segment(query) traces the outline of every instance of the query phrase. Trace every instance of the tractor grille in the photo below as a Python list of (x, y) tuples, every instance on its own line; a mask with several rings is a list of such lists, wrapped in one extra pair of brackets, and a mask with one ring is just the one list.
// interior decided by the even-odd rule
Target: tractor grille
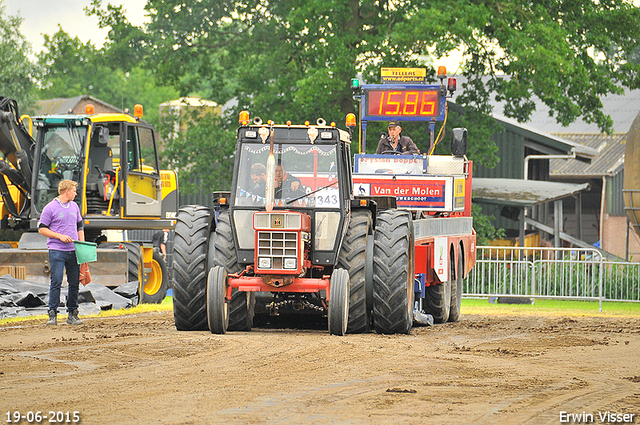
[[(286, 232), (258, 231), (258, 258), (270, 258), (270, 269), (285, 269), (285, 264), (285, 258), (293, 259), (297, 259), (299, 251), (298, 242), (298, 232)], [(291, 267), (286, 267), (286, 269), (291, 270)], [(295, 261), (296, 267), (292, 268), (297, 268), (297, 261)]]

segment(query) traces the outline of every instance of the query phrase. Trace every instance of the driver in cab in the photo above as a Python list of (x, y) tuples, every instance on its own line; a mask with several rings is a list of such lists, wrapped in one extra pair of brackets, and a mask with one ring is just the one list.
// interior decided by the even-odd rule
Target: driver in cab
[(397, 154), (408, 155), (420, 153), (418, 148), (412, 140), (407, 136), (402, 136), (401, 133), (402, 129), (398, 122), (392, 120), (388, 125), (388, 136), (383, 133), (382, 137), (379, 142), (376, 152), (376, 154)]

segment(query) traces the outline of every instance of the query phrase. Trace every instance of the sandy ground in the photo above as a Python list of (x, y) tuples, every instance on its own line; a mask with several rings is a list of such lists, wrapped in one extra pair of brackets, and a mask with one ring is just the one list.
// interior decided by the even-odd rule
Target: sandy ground
[(82, 424), (217, 424), (369, 424), (565, 424), (569, 414), (586, 414), (585, 419), (574, 423), (606, 423), (605, 412), (615, 413), (616, 424), (628, 419), (640, 424), (640, 318), (615, 318), (490, 315), (464, 315), (459, 323), (413, 329), (410, 335), (361, 334), (342, 337), (330, 336), (323, 326), (292, 329), (261, 328), (245, 333), (211, 334), (207, 332), (176, 332), (171, 310), (113, 318), (88, 318), (83, 326), (45, 327), (43, 319), (0, 327), (0, 399), (2, 423), (14, 418), (13, 413), (42, 412), (44, 424), (57, 414), (78, 411)]

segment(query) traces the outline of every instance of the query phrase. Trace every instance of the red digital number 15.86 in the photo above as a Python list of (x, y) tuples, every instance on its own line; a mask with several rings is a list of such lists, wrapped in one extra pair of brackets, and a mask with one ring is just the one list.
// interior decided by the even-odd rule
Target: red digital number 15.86
[[(405, 91), (400, 90), (396, 91), (380, 91), (370, 97), (369, 115), (381, 115), (393, 116), (433, 116), (436, 114), (437, 96), (437, 91)], [(381, 97), (375, 99), (377, 94)]]

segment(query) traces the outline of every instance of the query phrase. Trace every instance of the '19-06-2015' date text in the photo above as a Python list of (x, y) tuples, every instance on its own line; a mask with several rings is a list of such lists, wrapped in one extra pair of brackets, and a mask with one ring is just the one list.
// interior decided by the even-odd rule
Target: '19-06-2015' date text
[(6, 423), (18, 423), (22, 421), (29, 423), (79, 423), (81, 418), (79, 411), (68, 412), (58, 411), (50, 411), (46, 412), (38, 411), (29, 411), (25, 413), (17, 411), (6, 411), (7, 416)]

